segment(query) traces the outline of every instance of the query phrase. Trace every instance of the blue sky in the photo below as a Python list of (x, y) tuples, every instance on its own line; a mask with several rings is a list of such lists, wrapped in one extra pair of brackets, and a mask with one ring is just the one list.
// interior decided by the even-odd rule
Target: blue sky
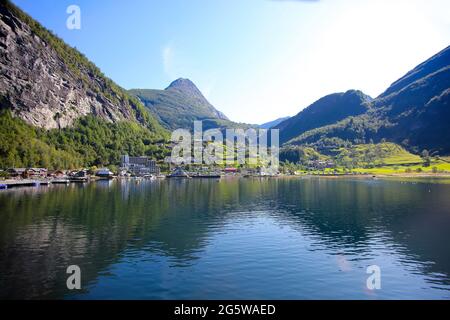
[[(421, 62), (450, 44), (450, 0), (331, 0), (309, 1), (281, 0), (131, 0), (125, 1), (103, 0), (13, 0), (16, 4), (71, 45), (77, 47), (107, 75), (124, 88), (149, 88), (162, 89), (178, 77), (190, 78), (216, 107), (234, 121), (260, 123), (288, 115), (294, 115), (314, 101), (326, 94), (354, 89), (359, 89), (372, 96), (377, 96), (391, 83)], [(66, 29), (67, 7), (74, 4), (81, 8), (81, 30)]]

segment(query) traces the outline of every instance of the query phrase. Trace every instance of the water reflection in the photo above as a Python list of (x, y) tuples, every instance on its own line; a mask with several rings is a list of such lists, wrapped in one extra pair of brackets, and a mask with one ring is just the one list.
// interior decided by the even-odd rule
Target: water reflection
[[(104, 181), (92, 184), (9, 190), (0, 193), (0, 298), (290, 298), (450, 298), (450, 255), (446, 245), (450, 239), (450, 184), (429, 182), (423, 183), (385, 180), (276, 179), (232, 179), (219, 181), (206, 180), (134, 181)], [(379, 292), (368, 292), (365, 288), (365, 266), (379, 264), (383, 271), (384, 289)], [(74, 263), (82, 268), (82, 292), (72, 293), (65, 288), (66, 268)]]

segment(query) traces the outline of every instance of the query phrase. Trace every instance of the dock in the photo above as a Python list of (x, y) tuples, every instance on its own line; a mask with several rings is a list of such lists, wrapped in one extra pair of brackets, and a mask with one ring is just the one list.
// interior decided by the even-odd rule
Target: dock
[(25, 179), (27, 180), (6, 180), (1, 182), (0, 185), (0, 189), (7, 189), (17, 187), (31, 187), (46, 186), (52, 183), (48, 180), (31, 180)]
[(71, 183), (85, 183), (89, 181), (82, 179), (49, 179), (43, 180), (23, 179), (20, 180), (6, 180), (0, 181), (0, 190), (5, 190), (13, 188), (26, 187), (34, 187), (47, 186), (61, 184), (67, 185)]

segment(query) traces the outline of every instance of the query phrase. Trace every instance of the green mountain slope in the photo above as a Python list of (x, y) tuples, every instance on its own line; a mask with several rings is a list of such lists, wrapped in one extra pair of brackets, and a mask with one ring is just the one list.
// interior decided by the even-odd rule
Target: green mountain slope
[(450, 46), (421, 64), (395, 83), (377, 98), (368, 104), (367, 111), (363, 114), (346, 118), (340, 121), (306, 131), (288, 141), (285, 145), (312, 145), (324, 151), (351, 144), (362, 144), (367, 143), (371, 140), (377, 142), (383, 139), (403, 145), (410, 151), (417, 153), (425, 149), (443, 154), (450, 154), (450, 128), (448, 124), (450, 120)]
[(366, 112), (371, 98), (360, 91), (352, 90), (343, 93), (337, 93), (326, 96), (320, 99), (305, 109), (295, 116), (273, 127), (280, 130), (280, 142), (284, 143), (300, 135), (309, 130), (337, 122), (351, 116), (362, 114)]
[(83, 167), (118, 165), (121, 154), (140, 155), (147, 155), (153, 158), (162, 159), (169, 154), (165, 144), (165, 139), (135, 122), (127, 121), (122, 121), (115, 123), (108, 123), (100, 118), (90, 115), (76, 120), (72, 126), (61, 129), (53, 129), (47, 130), (27, 124), (24, 120), (13, 116), (9, 110), (1, 110), (0, 115), (0, 168), (23, 167), (43, 167), (51, 169), (71, 169)]
[(281, 160), (307, 165), (309, 161), (319, 160), (320, 161), (333, 160), (337, 166), (350, 167), (354, 168), (391, 166), (422, 164), (423, 160), (420, 156), (412, 154), (397, 144), (386, 142), (376, 144), (357, 144), (345, 147), (335, 149), (332, 156), (321, 154), (313, 148), (305, 146), (287, 146), (282, 149), (281, 154)]
[(204, 121), (203, 125), (204, 129), (219, 128), (230, 128), (249, 127), (249, 125), (235, 123), (231, 121), (222, 113), (214, 108), (203, 95), (193, 82), (188, 79), (182, 79), (180, 78), (171, 83), (165, 90), (141, 89), (135, 89), (128, 91), (133, 95), (137, 97), (160, 122), (166, 128), (172, 130), (180, 128), (191, 129), (194, 121), (199, 120)]

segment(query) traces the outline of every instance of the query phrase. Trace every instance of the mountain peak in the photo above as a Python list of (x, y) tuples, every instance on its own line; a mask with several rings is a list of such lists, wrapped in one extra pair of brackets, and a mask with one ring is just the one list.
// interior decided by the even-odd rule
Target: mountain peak
[(185, 92), (185, 93), (198, 94), (202, 95), (200, 91), (194, 83), (190, 80), (186, 78), (179, 78), (171, 83), (165, 90), (177, 90)]
[(356, 116), (365, 113), (368, 107), (368, 103), (373, 99), (359, 90), (349, 90), (345, 92), (334, 93), (321, 98), (303, 110), (295, 116), (274, 127), (280, 130), (280, 140), (283, 144), (295, 137), (300, 135), (307, 131), (335, 123), (344, 119), (350, 116)]

